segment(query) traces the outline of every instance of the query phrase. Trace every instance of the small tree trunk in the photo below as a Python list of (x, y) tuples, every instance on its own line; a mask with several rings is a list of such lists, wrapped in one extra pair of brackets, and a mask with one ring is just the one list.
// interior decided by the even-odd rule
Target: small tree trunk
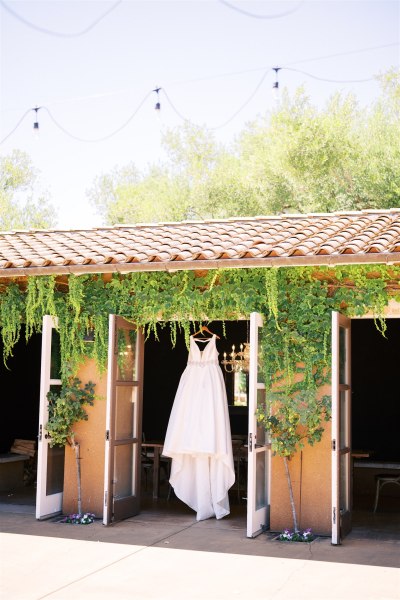
[(294, 501), (292, 485), (290, 473), (288, 465), (288, 460), (286, 456), (284, 456), (283, 459), (285, 467), (286, 475), (288, 484), (290, 500), (291, 507), (293, 520), (294, 530), (296, 534), (299, 531), (297, 521), (297, 516), (296, 509)]
[(77, 472), (77, 482), (78, 496), (77, 500), (78, 508), (78, 514), (81, 515), (82, 513), (81, 490), (81, 481), (80, 458), (80, 445), (74, 441), (72, 445), (75, 453), (76, 466)]

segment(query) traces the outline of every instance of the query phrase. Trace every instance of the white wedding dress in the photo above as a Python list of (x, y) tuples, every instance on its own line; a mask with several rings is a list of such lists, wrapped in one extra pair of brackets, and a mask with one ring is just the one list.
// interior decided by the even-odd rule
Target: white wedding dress
[(222, 373), (218, 360), (215, 335), (209, 339), (196, 341), (207, 344), (202, 352), (194, 339), (190, 337), (190, 348), (187, 366), (181, 377), (170, 417), (162, 455), (172, 457), (170, 483), (177, 497), (197, 512), (197, 520), (207, 519), (214, 516), (219, 519), (230, 513), (228, 491), (235, 481), (235, 476), (232, 453), (232, 445), (226, 391)]

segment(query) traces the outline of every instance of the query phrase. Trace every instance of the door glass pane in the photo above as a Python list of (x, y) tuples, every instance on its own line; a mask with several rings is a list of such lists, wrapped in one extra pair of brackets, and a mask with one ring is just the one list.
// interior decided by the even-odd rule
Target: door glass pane
[(247, 385), (248, 378), (248, 374), (242, 371), (233, 373), (234, 381), (234, 406), (247, 406), (247, 393), (248, 383)]
[[(266, 443), (265, 426), (261, 423), (257, 423), (257, 432), (256, 445), (263, 445)], [(257, 410), (265, 406), (266, 400), (266, 389), (257, 389)]]
[(347, 391), (341, 391), (339, 395), (340, 409), (340, 423), (339, 440), (340, 448), (344, 448), (344, 447), (348, 446), (347, 433)]
[(64, 476), (64, 467), (65, 447), (56, 446), (52, 447), (48, 446), (47, 463), (46, 493), (46, 495), (50, 495), (63, 492)]
[(52, 328), (51, 335), (51, 354), (50, 375), (50, 379), (61, 379), (61, 360), (60, 341), (60, 337), (59, 333), (56, 329)]
[(136, 380), (136, 346), (137, 334), (135, 330), (122, 329), (118, 329), (117, 338), (117, 348), (116, 350), (118, 354), (117, 361), (117, 380), (124, 381), (132, 381)]
[(115, 427), (115, 438), (118, 440), (135, 437), (137, 436), (136, 427), (137, 390), (137, 387), (119, 386), (116, 389)]
[(340, 456), (340, 494), (339, 496), (340, 510), (346, 510), (349, 508), (348, 503), (348, 492), (349, 470), (349, 453)]
[(134, 467), (135, 469), (135, 460), (137, 449), (137, 444), (127, 444), (125, 445), (115, 446), (114, 465), (114, 498), (117, 499), (135, 495), (136, 491), (135, 486)]
[(346, 380), (346, 329), (342, 327), (339, 327), (339, 383), (345, 384), (348, 383)]
[[(55, 401), (52, 399), (48, 399), (48, 414), (50, 419), (53, 415), (54, 413), (54, 409)], [(58, 396), (60, 395), (61, 389), (62, 386), (58, 384), (54, 384), (50, 386), (50, 391)]]
[(265, 451), (259, 451), (256, 456), (256, 503), (255, 510), (258, 510), (266, 506), (266, 455)]
[(264, 360), (264, 356), (262, 350), (262, 345), (261, 340), (258, 346), (257, 368), (257, 382), (261, 383), (265, 383), (265, 375)]

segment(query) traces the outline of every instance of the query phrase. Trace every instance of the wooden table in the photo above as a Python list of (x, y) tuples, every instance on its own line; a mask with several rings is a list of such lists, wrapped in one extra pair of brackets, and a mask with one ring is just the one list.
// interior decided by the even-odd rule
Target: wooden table
[(371, 455), (371, 451), (359, 450), (353, 450), (351, 453), (351, 457), (354, 459), (369, 458)]
[(361, 468), (385, 469), (394, 470), (400, 470), (400, 462), (380, 461), (374, 461), (354, 460), (354, 467)]
[(159, 495), (159, 481), (160, 461), (160, 457), (162, 453), (163, 443), (159, 442), (142, 442), (141, 446), (144, 448), (149, 448), (153, 449), (153, 499), (158, 499)]

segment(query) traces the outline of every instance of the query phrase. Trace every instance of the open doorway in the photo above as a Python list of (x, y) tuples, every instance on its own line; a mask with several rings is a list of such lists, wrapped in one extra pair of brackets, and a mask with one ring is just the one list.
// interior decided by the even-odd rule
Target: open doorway
[[(183, 332), (178, 331), (175, 346), (171, 341), (170, 326), (168, 322), (158, 329), (158, 339), (151, 333), (145, 344), (143, 403), (143, 433), (145, 441), (154, 441), (162, 443), (165, 437), (171, 411), (181, 376), (187, 364), (188, 354)], [(217, 349), (226, 387), (236, 473), (236, 481), (229, 494), (231, 512), (230, 516), (234, 518), (239, 516), (245, 520), (247, 488), (247, 448), (245, 449), (248, 432), (248, 374), (244, 373), (239, 377), (233, 373), (227, 373), (221, 364), (224, 352), (231, 353), (233, 343), (236, 348), (248, 341), (249, 333), (248, 321), (215, 321), (208, 324), (211, 331), (221, 337), (217, 342)], [(142, 473), (142, 509), (169, 512), (195, 513), (174, 496), (168, 482), (168, 461), (160, 461), (160, 478), (159, 497), (155, 501), (152, 496), (153, 488), (150, 475), (146, 471), (146, 461)]]
[(351, 324), (352, 336), (352, 443), (353, 465), (353, 529), (382, 532), (398, 536), (400, 532), (400, 485), (388, 484), (381, 489), (377, 508), (374, 513), (376, 494), (377, 476), (400, 476), (400, 444), (399, 439), (400, 405), (399, 370), (400, 360), (400, 319), (388, 318), (385, 338), (377, 329), (373, 319), (353, 319)]
[[(13, 355), (7, 362), (7, 367), (1, 359), (0, 366), (2, 428), (0, 438), (0, 505), (13, 505), (13, 510), (27, 511), (34, 513), (36, 500), (37, 460), (37, 440), (39, 413), (41, 350), (42, 334), (33, 334), (27, 343), (25, 339), (25, 332), (24, 327), (21, 332), (21, 336), (13, 351)], [(3, 346), (0, 341), (0, 355), (3, 356)]]

